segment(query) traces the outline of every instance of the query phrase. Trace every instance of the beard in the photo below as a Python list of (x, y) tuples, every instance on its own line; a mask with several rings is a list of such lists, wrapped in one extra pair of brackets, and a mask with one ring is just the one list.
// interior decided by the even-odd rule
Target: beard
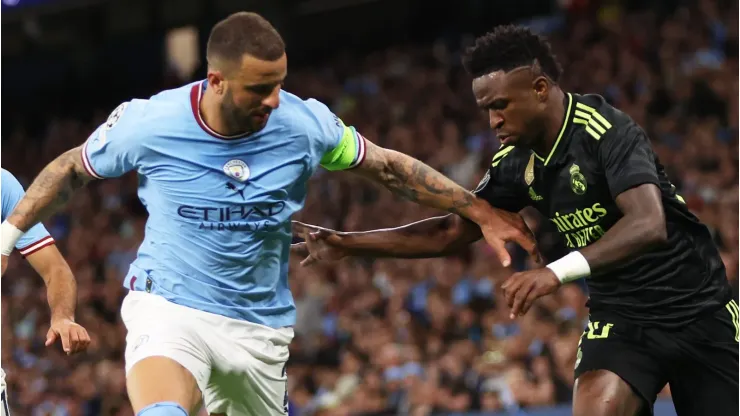
[(244, 111), (236, 105), (230, 91), (227, 91), (221, 103), (221, 112), (224, 118), (224, 121), (229, 131), (229, 135), (234, 135), (253, 132), (260, 129), (251, 117), (250, 114), (253, 110)]

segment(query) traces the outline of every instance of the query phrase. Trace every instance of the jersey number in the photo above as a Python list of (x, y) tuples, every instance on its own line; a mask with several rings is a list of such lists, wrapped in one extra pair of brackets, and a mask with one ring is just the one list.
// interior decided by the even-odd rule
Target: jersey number
[(604, 339), (608, 337), (610, 330), (613, 326), (613, 324), (607, 323), (602, 326), (599, 333), (600, 321), (595, 322), (588, 322), (588, 328), (586, 334), (588, 339)]

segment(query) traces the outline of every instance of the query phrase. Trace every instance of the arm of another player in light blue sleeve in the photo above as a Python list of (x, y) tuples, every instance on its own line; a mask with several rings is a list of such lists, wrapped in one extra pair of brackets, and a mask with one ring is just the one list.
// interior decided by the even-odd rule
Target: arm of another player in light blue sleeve
[(118, 177), (136, 168), (142, 152), (141, 140), (147, 129), (141, 121), (146, 115), (147, 100), (135, 100), (119, 105), (110, 115), (106, 121), (93, 132), (82, 147), (82, 158), (85, 169), (90, 176), (99, 179)]
[[(15, 246), (24, 257), (52, 244), (54, 244), (54, 240), (42, 224), (39, 223), (34, 226), (18, 240)], [(2, 171), (2, 212), (3, 220), (13, 211), (25, 194), (23, 187), (15, 177), (8, 171), (4, 169)]]
[(306, 101), (319, 123), (319, 136), (317, 140), (321, 146), (322, 156), (320, 162), (321, 166), (330, 171), (346, 170), (358, 166), (364, 158), (366, 145), (364, 137), (352, 127), (346, 126), (341, 119), (329, 110), (327, 106), (315, 100), (311, 99)]

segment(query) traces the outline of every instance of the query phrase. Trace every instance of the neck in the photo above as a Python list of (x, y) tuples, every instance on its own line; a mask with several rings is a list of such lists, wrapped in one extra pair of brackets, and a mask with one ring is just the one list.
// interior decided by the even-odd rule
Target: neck
[(533, 150), (539, 155), (546, 158), (551, 151), (556, 141), (560, 130), (565, 120), (565, 104), (564, 106), (565, 93), (559, 88), (553, 88), (549, 98), (548, 110), (544, 121), (543, 132), (542, 136), (537, 145), (533, 146)]
[(223, 115), (220, 103), (212, 88), (206, 88), (201, 98), (199, 105), (199, 110), (203, 120), (212, 130), (221, 135), (228, 136), (239, 134), (240, 133), (229, 127)]

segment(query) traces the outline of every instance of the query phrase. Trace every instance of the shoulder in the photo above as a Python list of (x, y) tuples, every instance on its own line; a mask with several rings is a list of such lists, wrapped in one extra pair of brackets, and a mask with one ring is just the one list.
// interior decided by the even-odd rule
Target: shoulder
[(491, 167), (515, 167), (521, 164), (522, 162), (526, 164), (533, 153), (529, 150), (517, 147), (511, 145), (507, 146), (502, 145), (495, 153), (491, 161)]
[(532, 156), (532, 152), (526, 149), (520, 148), (513, 146), (502, 146), (494, 155), (491, 161), (490, 170), (491, 174), (495, 177), (507, 180), (515, 180), (524, 169)]
[(290, 123), (293, 128), (299, 129), (310, 135), (325, 134), (327, 130), (338, 129), (342, 129), (343, 125), (340, 119), (331, 111), (327, 105), (313, 98), (303, 99), (293, 94), (286, 91), (281, 91), (281, 116), (290, 120)]
[(627, 114), (607, 102), (602, 96), (595, 94), (589, 94), (583, 95), (573, 94), (573, 119), (575, 132), (585, 140), (591, 149), (596, 150), (604, 146), (610, 146), (615, 142), (646, 135), (643, 129)]
[(133, 99), (121, 103), (111, 111), (106, 120), (98, 129), (100, 134), (112, 138), (118, 136), (126, 136), (127, 140), (142, 139), (155, 136), (166, 135), (173, 130), (177, 131), (181, 130), (189, 114), (189, 106), (171, 99), (163, 100), (156, 96), (149, 99)]

